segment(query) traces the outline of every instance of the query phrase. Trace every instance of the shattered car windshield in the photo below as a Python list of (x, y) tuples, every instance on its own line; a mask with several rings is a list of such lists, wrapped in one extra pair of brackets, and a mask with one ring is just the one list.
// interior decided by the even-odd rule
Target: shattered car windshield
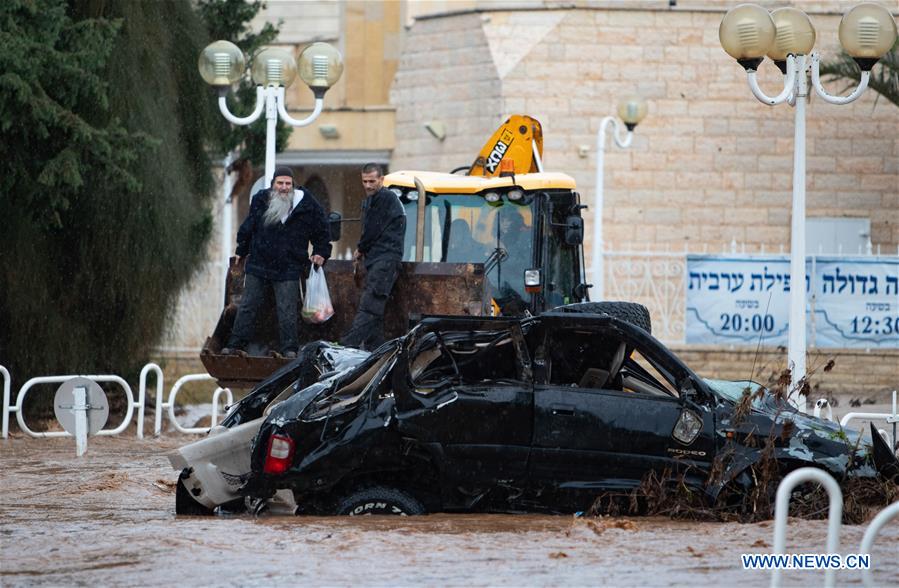
[(341, 376), (337, 377), (333, 385), (325, 389), (306, 410), (303, 416), (308, 420), (314, 420), (354, 407), (370, 390), (372, 385), (376, 386), (380, 385), (384, 374), (392, 365), (392, 361), (396, 354), (396, 347), (391, 347), (383, 353), (377, 356), (372, 356), (360, 365)]
[(758, 394), (759, 390), (764, 388), (761, 384), (749, 380), (735, 381), (720, 380), (704, 378), (705, 383), (715, 392), (727, 400), (738, 404), (746, 391), (753, 396), (752, 405), (755, 408), (761, 408), (763, 396)]

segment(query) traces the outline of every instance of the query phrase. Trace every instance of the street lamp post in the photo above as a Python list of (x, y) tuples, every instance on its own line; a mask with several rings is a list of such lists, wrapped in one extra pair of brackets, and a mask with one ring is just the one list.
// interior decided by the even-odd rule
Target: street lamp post
[(244, 117), (235, 116), (228, 109), (226, 99), (230, 86), (244, 75), (245, 59), (239, 48), (229, 42), (219, 40), (207, 46), (200, 55), (198, 67), (205, 81), (216, 88), (219, 93), (218, 105), (221, 113), (229, 122), (239, 125), (249, 125), (260, 117), (264, 108), (266, 119), (266, 140), (265, 179), (266, 185), (270, 184), (275, 166), (275, 149), (276, 127), (278, 118), (295, 127), (307, 126), (317, 119), (322, 110), (324, 93), (339, 79), (343, 69), (342, 57), (334, 47), (325, 43), (314, 43), (305, 48), (299, 58), (299, 75), (315, 94), (314, 112), (300, 121), (288, 115), (285, 105), (285, 89), (291, 85), (297, 75), (297, 64), (290, 52), (277, 48), (270, 48), (260, 51), (254, 58), (251, 70), (252, 79), (256, 83), (257, 102), (252, 114)]
[(603, 228), (604, 190), (604, 163), (605, 139), (608, 126), (612, 125), (614, 142), (618, 147), (623, 149), (629, 147), (632, 141), (634, 128), (647, 115), (647, 106), (644, 100), (632, 98), (621, 102), (618, 106), (618, 114), (627, 129), (627, 135), (622, 139), (618, 119), (612, 116), (605, 117), (601, 120), (596, 139), (595, 204), (591, 269), (594, 296), (595, 300), (602, 300), (604, 296), (604, 251)]
[[(250, 115), (243, 117), (236, 116), (229, 111), (226, 99), (230, 87), (245, 75), (246, 58), (237, 46), (227, 41), (219, 40), (210, 44), (201, 52), (198, 62), (198, 68), (203, 79), (218, 90), (218, 103), (221, 114), (230, 122), (239, 125), (248, 125), (258, 120), (264, 109), (266, 118), (265, 187), (271, 185), (276, 156), (276, 127), (278, 118), (295, 127), (307, 126), (317, 119), (322, 111), (324, 94), (341, 76), (343, 69), (342, 57), (334, 47), (325, 43), (314, 43), (305, 48), (299, 58), (299, 69), (292, 55), (287, 51), (277, 48), (264, 49), (255, 55), (251, 71), (252, 80), (257, 84), (256, 92), (257, 98), (255, 108)], [(297, 69), (302, 80), (310, 87), (315, 97), (314, 111), (307, 117), (301, 120), (294, 119), (287, 113), (285, 105), (285, 89), (291, 85), (297, 75)], [(233, 156), (229, 153), (225, 160), (225, 179), (223, 193), (223, 265), (227, 276), (229, 263), (231, 234), (231, 191), (227, 168)]]
[[(791, 242), (790, 306), (788, 360), (791, 371), (790, 401), (802, 411), (806, 412), (806, 398), (801, 393), (806, 373), (806, 321), (805, 313), (806, 291), (805, 250), (806, 142), (805, 120), (806, 104), (809, 94), (808, 74), (816, 94), (830, 104), (847, 104), (857, 99), (867, 88), (872, 67), (893, 45), (897, 37), (896, 24), (888, 10), (877, 4), (863, 2), (847, 12), (840, 23), (839, 34), (841, 45), (856, 62), (861, 70), (860, 83), (848, 96), (833, 96), (826, 91), (820, 82), (818, 53), (812, 51), (816, 37), (815, 29), (805, 12), (791, 8), (781, 8), (770, 13), (759, 5), (741, 4), (726, 14), (719, 28), (719, 38), (723, 48), (746, 70), (750, 91), (760, 101), (771, 106), (785, 102), (794, 107), (794, 140)], [(759, 87), (756, 73), (765, 56), (772, 59), (784, 75), (783, 89), (776, 97), (770, 97)]]

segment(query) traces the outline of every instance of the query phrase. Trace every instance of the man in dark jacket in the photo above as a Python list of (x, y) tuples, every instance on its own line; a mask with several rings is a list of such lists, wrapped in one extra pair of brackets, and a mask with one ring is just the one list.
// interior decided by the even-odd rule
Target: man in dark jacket
[(340, 341), (342, 345), (372, 350), (384, 342), (384, 314), (387, 300), (399, 273), (402, 258), (406, 224), (405, 211), (397, 195), (383, 187), (383, 173), (379, 164), (369, 163), (362, 168), (362, 181), (365, 197), (362, 208), (362, 235), (354, 255), (355, 262), (364, 261), (366, 272), (365, 285), (356, 315), (350, 328)]
[[(294, 358), (298, 349), (297, 324), (297, 308), (300, 279), (307, 277), (311, 262), (320, 267), (330, 255), (329, 231), (324, 211), (311, 192), (302, 187), (294, 189), (292, 169), (280, 165), (275, 171), (271, 189), (258, 191), (252, 199), (248, 215), (238, 230), (236, 255), (240, 264), (245, 264), (245, 285), (244, 294), (226, 347), (222, 349), (222, 354), (240, 354), (253, 338), (257, 313), (264, 300), (266, 287), (274, 290), (279, 327), (280, 351), (284, 357)], [(312, 243), (312, 255), (307, 251)]]

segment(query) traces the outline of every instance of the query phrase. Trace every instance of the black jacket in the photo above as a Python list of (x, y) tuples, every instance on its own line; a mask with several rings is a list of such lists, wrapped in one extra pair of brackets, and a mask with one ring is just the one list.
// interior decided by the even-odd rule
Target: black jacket
[(378, 192), (363, 201), (362, 212), (363, 221), (362, 235), (357, 247), (365, 256), (365, 264), (367, 268), (377, 261), (401, 261), (403, 256), (403, 248), (405, 235), (406, 221), (405, 210), (396, 194), (382, 187)]
[(306, 276), (310, 265), (308, 248), (310, 241), (313, 246), (313, 253), (329, 259), (331, 251), (328, 226), (324, 211), (311, 192), (303, 187), (298, 187), (303, 193), (303, 198), (287, 219), (286, 223), (276, 222), (268, 226), (264, 225), (263, 217), (268, 205), (271, 192), (267, 189), (257, 192), (252, 199), (248, 215), (238, 230), (236, 255), (242, 256), (249, 254), (246, 266), (246, 273), (265, 279), (276, 281), (295, 280)]

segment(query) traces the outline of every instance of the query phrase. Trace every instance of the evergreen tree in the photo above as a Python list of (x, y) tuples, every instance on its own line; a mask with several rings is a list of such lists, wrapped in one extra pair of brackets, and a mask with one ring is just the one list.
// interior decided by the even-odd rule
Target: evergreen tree
[(197, 56), (209, 39), (204, 21), (188, 0), (157, 0), (151, 3), (120, 0), (6, 0), (0, 3), (0, 135), (0, 156), (5, 164), (0, 183), (0, 358), (19, 384), (30, 376), (65, 373), (133, 373), (147, 358), (150, 348), (159, 341), (176, 298), (204, 259), (212, 222), (208, 204), (213, 182), (206, 147), (220, 139), (220, 116), (209, 104), (209, 90), (196, 71)]

